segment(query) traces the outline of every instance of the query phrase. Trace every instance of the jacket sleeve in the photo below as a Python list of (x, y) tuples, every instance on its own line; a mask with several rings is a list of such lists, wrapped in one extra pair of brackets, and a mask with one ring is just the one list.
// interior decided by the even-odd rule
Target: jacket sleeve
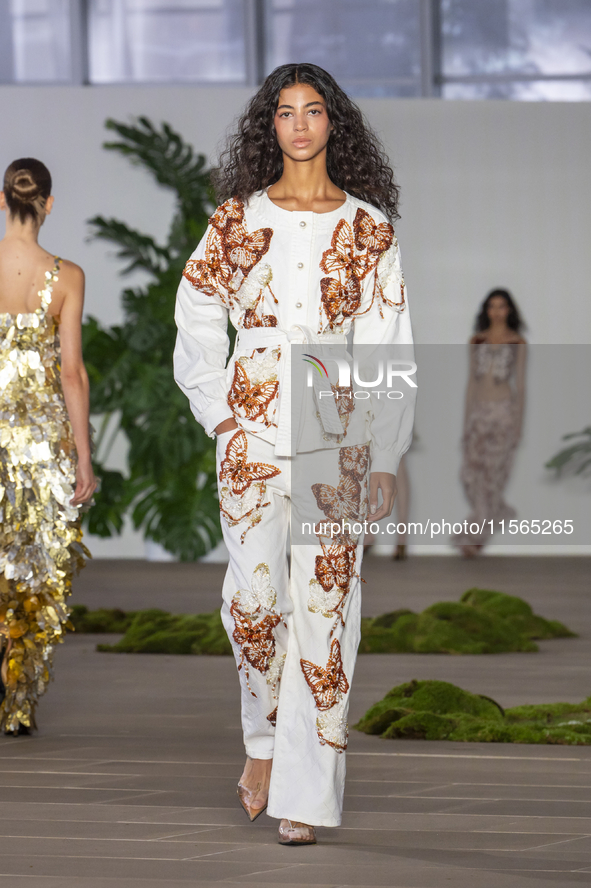
[[(370, 278), (359, 316), (355, 318), (353, 339), (354, 351), (361, 351), (365, 358), (364, 363), (373, 364), (376, 369), (379, 361), (384, 362), (384, 379), (372, 392), (370, 400), (371, 471), (396, 474), (400, 460), (411, 444), (416, 398), (416, 376), (413, 372), (414, 353), (410, 314), (397, 241), (395, 236), (392, 245), (381, 256), (374, 273)], [(395, 369), (407, 372), (407, 376), (395, 376), (388, 381), (388, 361), (402, 362), (394, 365)], [(389, 398), (398, 392), (403, 397)], [(370, 306), (364, 312), (365, 303)]]
[[(178, 289), (175, 312), (175, 319), (178, 331), (174, 353), (174, 378), (181, 389), (188, 397), (193, 414), (209, 436), (214, 438), (214, 430), (219, 423), (234, 416), (227, 402), (226, 365), (229, 349), (229, 341), (227, 333), (228, 312), (221, 295), (210, 288), (205, 292), (192, 283), (184, 272)], [(205, 261), (206, 246), (210, 228), (189, 260), (192, 265)]]

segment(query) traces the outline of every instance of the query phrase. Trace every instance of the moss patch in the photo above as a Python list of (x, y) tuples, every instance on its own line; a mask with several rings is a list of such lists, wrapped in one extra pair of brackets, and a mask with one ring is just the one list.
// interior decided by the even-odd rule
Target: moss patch
[(578, 704), (559, 703), (515, 707), (505, 711), (492, 699), (465, 691), (447, 682), (414, 680), (394, 688), (380, 701), (371, 707), (354, 728), (365, 733), (379, 735), (387, 739), (409, 739), (578, 745), (591, 745), (591, 697)]
[(70, 619), (76, 632), (101, 634), (106, 633), (125, 633), (136, 616), (136, 612), (125, 612), (120, 609), (99, 609), (91, 611), (84, 605), (75, 605), (71, 608)]
[(406, 610), (399, 610), (371, 619), (362, 619), (362, 634), (359, 653), (428, 653), (485, 654), (505, 652), (534, 652), (539, 649), (533, 640), (560, 637), (573, 637), (574, 633), (557, 621), (547, 620), (534, 614), (529, 604), (522, 599), (499, 592), (474, 588), (466, 591), (459, 602), (441, 602), (431, 606), (419, 614)]
[(174, 615), (158, 609), (149, 609), (136, 613), (123, 638), (115, 645), (98, 645), (97, 650), (102, 651), (128, 653), (154, 653), (208, 655), (228, 655), (232, 653), (231, 646), (223, 626), (219, 611), (197, 615)]
[[(533, 652), (538, 649), (533, 639), (574, 636), (572, 632), (556, 621), (549, 621), (535, 615), (527, 602), (515, 597), (489, 590), (471, 589), (463, 595), (460, 602), (439, 602), (419, 614), (403, 609), (371, 619), (362, 619), (360, 653), (423, 653), (486, 654), (513, 651)], [(74, 605), (70, 618), (77, 632), (98, 633), (125, 633), (121, 641), (113, 645), (99, 645), (97, 650), (117, 652), (149, 652), (153, 653), (230, 655), (232, 651), (218, 612), (198, 615), (176, 615), (157, 609), (128, 612), (117, 609), (102, 609), (91, 611), (83, 605)]]

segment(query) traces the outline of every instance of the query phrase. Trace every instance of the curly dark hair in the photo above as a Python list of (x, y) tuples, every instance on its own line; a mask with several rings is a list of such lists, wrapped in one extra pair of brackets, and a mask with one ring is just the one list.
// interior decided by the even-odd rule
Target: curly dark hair
[(312, 63), (279, 65), (266, 79), (246, 108), (220, 157), (219, 166), (211, 175), (217, 198), (221, 203), (232, 196), (244, 200), (255, 192), (265, 189), (280, 179), (283, 171), (283, 156), (275, 135), (274, 118), (281, 90), (297, 84), (307, 84), (318, 92), (325, 101), (329, 119), (334, 128), (330, 135), (327, 147), (327, 173), (337, 187), (378, 208), (393, 222), (398, 218), (399, 189), (395, 182), (390, 164), (378, 139), (364, 119), (361, 111), (339, 86), (330, 74)]
[(487, 296), (483, 302), (475, 322), (475, 332), (481, 332), (489, 328), (490, 324), (490, 320), (488, 316), (488, 308), (491, 300), (495, 297), (500, 297), (504, 298), (508, 306), (509, 310), (506, 323), (509, 328), (518, 333), (522, 331), (525, 325), (518, 308), (510, 292), (503, 288), (494, 288)]

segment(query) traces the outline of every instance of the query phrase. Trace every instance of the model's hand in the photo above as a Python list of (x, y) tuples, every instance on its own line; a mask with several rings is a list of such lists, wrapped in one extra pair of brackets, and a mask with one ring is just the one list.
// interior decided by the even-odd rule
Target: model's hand
[(216, 436), (221, 434), (227, 431), (231, 431), (240, 428), (233, 417), (225, 420), (219, 424), (215, 427), (214, 432)]
[[(388, 517), (392, 512), (397, 491), (396, 476), (390, 473), (384, 472), (375, 472), (370, 474), (369, 485), (369, 512), (368, 519), (371, 521), (377, 521), (384, 517)], [(382, 505), (378, 507), (378, 490), (381, 490), (382, 498)]]
[(79, 461), (76, 473), (76, 486), (73, 497), (69, 504), (74, 506), (82, 504), (90, 500), (97, 487), (97, 481), (93, 472), (90, 460)]

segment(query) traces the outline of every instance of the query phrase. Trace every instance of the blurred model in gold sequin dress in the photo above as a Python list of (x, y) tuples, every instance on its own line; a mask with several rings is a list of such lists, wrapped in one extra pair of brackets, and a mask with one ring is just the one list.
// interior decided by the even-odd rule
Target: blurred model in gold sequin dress
[(68, 617), (68, 600), (73, 575), (84, 565), (88, 552), (81, 543), (80, 505), (91, 497), (95, 484), (90, 461), (88, 422), (88, 383), (81, 356), (80, 331), (84, 276), (77, 266), (46, 253), (37, 243), (38, 230), (52, 206), (50, 174), (40, 162), (24, 158), (8, 167), (0, 200), (0, 208), (8, 210), (6, 236), (0, 243), (0, 647), (1, 653), (0, 698), (0, 730), (10, 733), (29, 733), (35, 726), (35, 707), (50, 681), (53, 645), (62, 641)]

